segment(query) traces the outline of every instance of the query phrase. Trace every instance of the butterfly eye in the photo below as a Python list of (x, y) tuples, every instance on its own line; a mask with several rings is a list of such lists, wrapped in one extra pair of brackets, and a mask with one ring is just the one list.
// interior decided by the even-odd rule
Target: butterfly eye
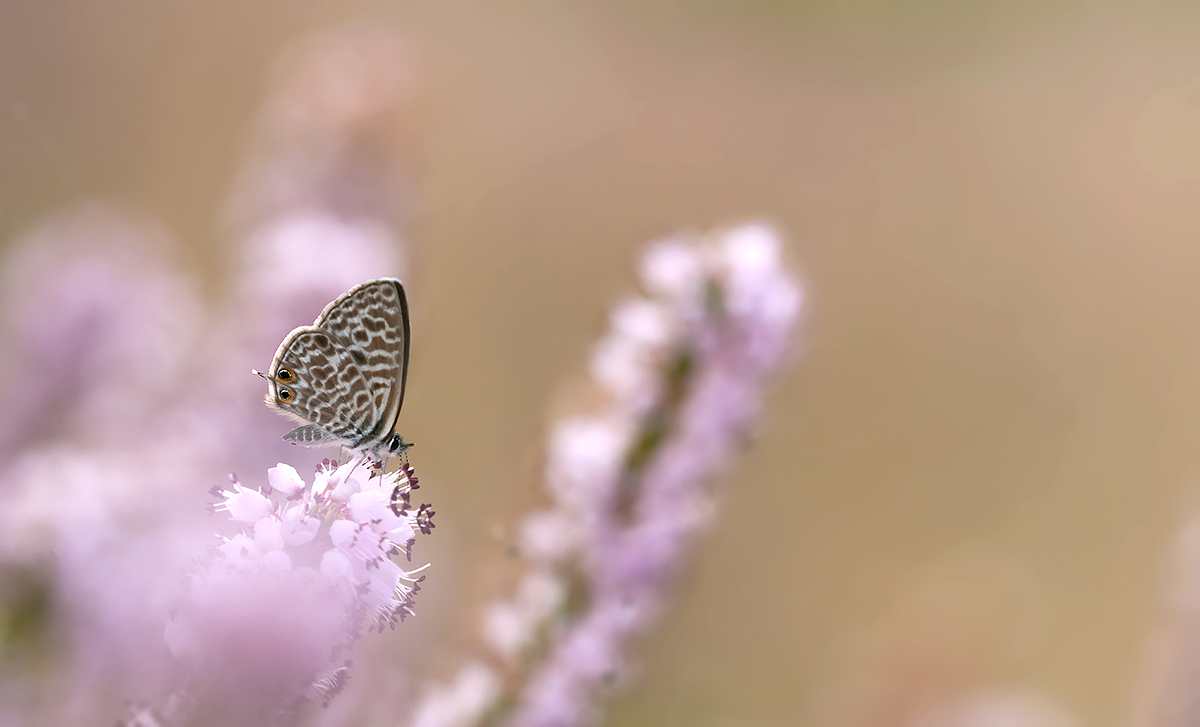
[(280, 388), (278, 392), (278, 396), (281, 401), (286, 402), (291, 401), (294, 397), (293, 392), (288, 389), (284, 388)]
[(289, 382), (294, 379), (294, 375), (289, 369), (285, 368), (280, 368), (276, 374), (276, 378), (280, 381), (285, 382)]

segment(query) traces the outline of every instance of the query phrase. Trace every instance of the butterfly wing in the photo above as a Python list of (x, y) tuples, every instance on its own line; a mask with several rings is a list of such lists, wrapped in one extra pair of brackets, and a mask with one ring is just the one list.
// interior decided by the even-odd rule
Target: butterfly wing
[(363, 370), (366, 355), (324, 330), (312, 327), (302, 327), (294, 330), (284, 339), (271, 366), (267, 403), (294, 419), (313, 428), (300, 427), (284, 436), (290, 441), (306, 444), (318, 444), (335, 441), (356, 449), (370, 441), (378, 424), (371, 385)]
[(315, 321), (313, 327), (327, 332), (363, 354), (366, 360), (359, 365), (371, 394), (376, 414), (374, 422), (377, 426), (368, 433), (375, 441), (381, 441), (393, 432), (402, 405), (405, 391), (410, 340), (409, 316), (405, 292), (400, 279), (380, 278), (360, 284), (330, 303)]
[(307, 446), (317, 446), (328, 443), (338, 443), (338, 438), (318, 426), (311, 424), (307, 424), (294, 428), (281, 437), (286, 441)]

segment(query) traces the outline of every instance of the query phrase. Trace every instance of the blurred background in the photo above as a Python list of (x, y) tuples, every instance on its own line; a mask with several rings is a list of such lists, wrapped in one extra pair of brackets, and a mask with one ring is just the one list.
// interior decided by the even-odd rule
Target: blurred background
[[(565, 387), (581, 375), (610, 304), (635, 288), (634, 261), (645, 242), (676, 229), (702, 229), (760, 216), (776, 223), (789, 241), (785, 256), (806, 287), (806, 311), (795, 364), (774, 383), (758, 435), (724, 482), (720, 516), (702, 543), (663, 625), (641, 648), (641, 682), (610, 705), (608, 725), (849, 726), (916, 724), (925, 709), (984, 690), (1041, 695), (1082, 724), (1129, 724), (1148, 674), (1148, 640), (1162, 621), (1172, 547), (1196, 500), (1200, 455), (1200, 245), (1200, 11), (1180, 4), (1088, 3), (666, 2), (228, 2), (9, 0), (0, 6), (0, 245), (9, 245), (55, 212), (99, 199), (163, 225), (162, 254), (179, 261), (205, 302), (221, 300), (234, 286), (231, 202), (278, 59), (303, 38), (352, 22), (386, 28), (403, 38), (407, 65), (401, 109), (379, 134), (402, 170), (395, 220), (403, 238), (415, 338), (402, 431), (418, 445), (412, 458), (438, 507), (438, 531), (421, 545), (436, 566), (414, 622), (430, 674), (447, 674), (470, 643), (492, 563), (536, 487), (545, 428)], [(256, 352), (260, 368), (270, 363), (273, 343)]]

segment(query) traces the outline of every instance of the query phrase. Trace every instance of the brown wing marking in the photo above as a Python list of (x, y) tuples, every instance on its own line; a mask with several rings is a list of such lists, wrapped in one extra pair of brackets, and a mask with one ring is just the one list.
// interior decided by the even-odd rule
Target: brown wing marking
[[(355, 446), (373, 430), (376, 419), (369, 381), (352, 349), (326, 331), (304, 326), (293, 331), (282, 343), (270, 370), (271, 381), (268, 394), (268, 403), (299, 422), (313, 425), (350, 446)], [(290, 382), (280, 382), (278, 376), (280, 368), (286, 368), (293, 374)]]
[(363, 354), (367, 360), (359, 364), (368, 380), (376, 413), (373, 430), (367, 434), (380, 441), (393, 431), (404, 398), (410, 342), (410, 327), (406, 295), (401, 281), (394, 278), (380, 278), (360, 284), (327, 305), (312, 326), (329, 332)]

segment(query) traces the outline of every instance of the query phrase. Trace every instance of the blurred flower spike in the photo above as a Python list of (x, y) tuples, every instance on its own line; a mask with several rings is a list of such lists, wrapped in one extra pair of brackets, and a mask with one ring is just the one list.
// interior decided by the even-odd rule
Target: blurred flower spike
[(453, 684), (432, 689), (413, 717), (416, 727), (458, 727), (490, 723), (527, 727), (564, 727), (594, 722), (603, 691), (629, 674), (624, 654), (631, 639), (652, 624), (694, 535), (715, 511), (708, 482), (730, 465), (759, 411), (766, 377), (786, 360), (802, 301), (799, 285), (782, 265), (778, 234), (766, 224), (749, 224), (705, 236), (680, 236), (652, 244), (641, 260), (641, 278), (647, 294), (620, 302), (611, 313), (609, 333), (596, 345), (590, 363), (593, 379), (605, 393), (605, 404), (589, 414), (561, 419), (551, 429), (544, 479), (553, 506), (531, 514), (521, 523), (520, 550), (529, 567), (512, 597), (486, 607), (482, 634), (491, 653), (462, 667)]
[(230, 489), (217, 491), (216, 511), (227, 514), (238, 532), (222, 538), (190, 577), (188, 592), (166, 628), (165, 636), (172, 653), (187, 665), (202, 695), (191, 695), (204, 703), (217, 693), (239, 719), (258, 714), (276, 718), (279, 705), (290, 708), (315, 698), (326, 704), (343, 687), (350, 662), (344, 657), (364, 630), (382, 630), (413, 613), (413, 600), (424, 577), (418, 575), (427, 565), (407, 571), (396, 560), (411, 561), (411, 548), (418, 533), (428, 533), (433, 526), (430, 505), (412, 506), (410, 495), (420, 484), (407, 463), (394, 473), (384, 473), (378, 462), (368, 460), (341, 465), (325, 459), (308, 485), (294, 468), (282, 463), (267, 472), (268, 488), (249, 488), (234, 480)]

